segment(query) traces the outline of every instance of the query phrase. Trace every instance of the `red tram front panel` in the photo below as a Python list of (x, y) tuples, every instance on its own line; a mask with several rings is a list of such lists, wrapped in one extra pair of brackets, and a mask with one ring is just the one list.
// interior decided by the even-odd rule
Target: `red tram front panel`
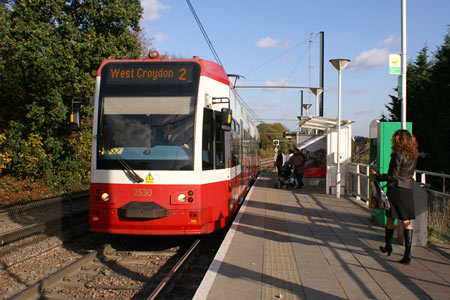
[[(90, 202), (90, 217), (91, 231), (121, 234), (153, 235), (157, 234), (166, 235), (203, 234), (210, 233), (225, 226), (232, 212), (235, 208), (235, 204), (229, 205), (232, 193), (229, 187), (230, 180), (202, 185), (150, 185), (139, 185), (96, 183), (91, 183)], [(126, 210), (125, 206), (131, 203), (147, 204), (154, 203), (158, 207), (139, 207), (128, 215), (120, 210)], [(182, 203), (177, 199), (181, 194), (186, 196)]]

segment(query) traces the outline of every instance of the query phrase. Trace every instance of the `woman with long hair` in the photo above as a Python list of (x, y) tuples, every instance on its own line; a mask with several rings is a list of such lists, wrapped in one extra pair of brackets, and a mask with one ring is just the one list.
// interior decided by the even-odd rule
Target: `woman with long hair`
[(387, 174), (379, 174), (372, 170), (372, 173), (375, 177), (377, 181), (387, 181), (387, 195), (391, 205), (391, 210), (386, 211), (387, 223), (385, 229), (385, 245), (380, 247), (380, 252), (387, 253), (388, 257), (393, 251), (391, 242), (394, 231), (394, 223), (395, 219), (402, 221), (404, 232), (404, 241), (405, 249), (404, 256), (399, 262), (403, 264), (409, 265), (411, 260), (411, 249), (413, 234), (413, 228), (411, 220), (415, 218), (415, 211), (413, 197), (413, 193), (414, 181), (413, 176), (417, 161), (418, 153), (418, 145), (414, 136), (406, 130), (397, 130), (392, 137), (392, 151), (388, 172)]

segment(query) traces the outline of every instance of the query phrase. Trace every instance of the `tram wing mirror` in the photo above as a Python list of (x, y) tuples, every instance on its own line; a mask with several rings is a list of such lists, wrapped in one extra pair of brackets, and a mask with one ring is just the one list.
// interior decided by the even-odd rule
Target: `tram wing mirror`
[(85, 98), (79, 97), (75, 97), (73, 98), (72, 99), (72, 107), (70, 115), (69, 129), (72, 131), (76, 131), (81, 129), (81, 116), (80, 109), (82, 105), (89, 105), (89, 104), (93, 105), (93, 97)]
[(80, 106), (73, 106), (72, 109), (70, 116), (70, 118), (69, 127), (71, 131), (76, 131), (81, 129), (80, 110)]
[(231, 129), (232, 111), (231, 109), (227, 108), (222, 108), (221, 111), (221, 126), (222, 130), (226, 131), (230, 131)]

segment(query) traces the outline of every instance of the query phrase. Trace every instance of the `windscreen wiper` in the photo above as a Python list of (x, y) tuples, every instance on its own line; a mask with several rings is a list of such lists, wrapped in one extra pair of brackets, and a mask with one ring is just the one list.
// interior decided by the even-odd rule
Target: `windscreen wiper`
[(122, 168), (128, 176), (132, 178), (135, 182), (140, 183), (144, 181), (144, 179), (137, 174), (122, 157), (112, 151), (110, 151), (110, 152), (117, 161), (118, 161)]

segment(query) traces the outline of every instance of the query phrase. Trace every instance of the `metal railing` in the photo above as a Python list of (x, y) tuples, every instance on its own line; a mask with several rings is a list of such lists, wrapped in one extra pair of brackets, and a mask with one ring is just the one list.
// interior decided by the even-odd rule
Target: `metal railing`
[[(432, 172), (419, 170), (415, 170), (415, 177), (416, 181), (426, 184), (427, 182), (427, 175), (441, 178), (442, 180), (442, 193), (446, 194), (446, 179), (450, 179), (450, 175), (445, 174), (441, 173)], [(420, 181), (417, 180), (417, 174), (420, 174)]]
[[(450, 179), (450, 175), (446, 174), (419, 170), (415, 170), (415, 175), (416, 181), (426, 184), (427, 187), (429, 187), (427, 183), (427, 177), (434, 176), (432, 177), (442, 180), (442, 188), (438, 191), (430, 188), (427, 188), (428, 198), (427, 209), (427, 213), (428, 227), (432, 229), (434, 232), (448, 240), (450, 240), (450, 195), (446, 189), (446, 179)], [(420, 182), (418, 179), (416, 174), (420, 174)]]
[[(450, 180), (450, 175), (420, 170), (415, 170), (414, 177), (416, 181), (423, 184), (427, 191), (427, 203), (428, 227), (433, 229), (437, 233), (447, 238), (450, 236), (450, 195), (446, 189), (446, 180)], [(368, 206), (370, 202), (370, 166), (366, 164), (350, 163), (348, 167), (348, 171), (347, 194), (356, 197), (356, 199), (365, 201)], [(427, 184), (427, 177), (431, 176), (442, 179), (442, 188), (438, 191), (430, 188), (430, 185)]]
[(350, 163), (348, 166), (348, 171), (347, 194), (351, 195), (356, 197), (356, 199), (365, 201), (367, 205), (369, 204), (370, 194), (370, 166), (366, 164), (356, 163)]

